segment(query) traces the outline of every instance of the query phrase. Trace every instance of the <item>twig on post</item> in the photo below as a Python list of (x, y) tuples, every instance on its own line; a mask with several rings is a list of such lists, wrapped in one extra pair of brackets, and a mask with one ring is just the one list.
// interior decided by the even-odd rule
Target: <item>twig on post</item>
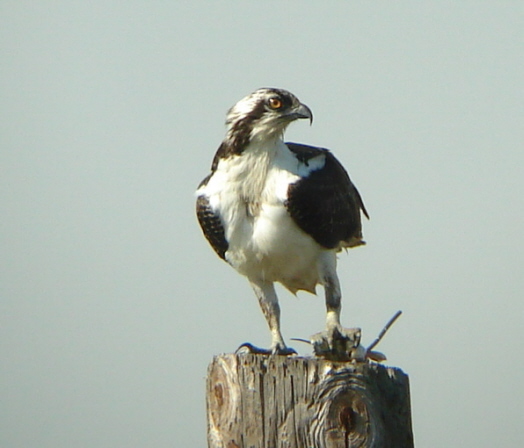
[(388, 322), (382, 330), (374, 341), (368, 346), (367, 350), (368, 352), (374, 348), (381, 340), (384, 336), (385, 334), (402, 313), (401, 309), (395, 313), (395, 314)]
[[(385, 355), (379, 352), (376, 352), (372, 350), (382, 339), (389, 329), (402, 313), (399, 309), (395, 314), (387, 323), (374, 341), (365, 349), (357, 342), (358, 347), (350, 353), (349, 359), (354, 359), (362, 361), (367, 358), (377, 362), (381, 362), (387, 359)], [(302, 338), (289, 338), (292, 340), (306, 343), (314, 346), (314, 351), (317, 356), (323, 357), (327, 357), (326, 355), (328, 348), (320, 346), (314, 335), (310, 341)]]

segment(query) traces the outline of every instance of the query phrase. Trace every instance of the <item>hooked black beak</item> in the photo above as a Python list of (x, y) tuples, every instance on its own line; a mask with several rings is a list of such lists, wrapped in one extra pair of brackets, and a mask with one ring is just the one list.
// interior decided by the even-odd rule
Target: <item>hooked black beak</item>
[(313, 120), (313, 115), (311, 110), (307, 105), (300, 103), (299, 105), (291, 109), (289, 113), (287, 114), (292, 120), (299, 119), (309, 119), (311, 125)]

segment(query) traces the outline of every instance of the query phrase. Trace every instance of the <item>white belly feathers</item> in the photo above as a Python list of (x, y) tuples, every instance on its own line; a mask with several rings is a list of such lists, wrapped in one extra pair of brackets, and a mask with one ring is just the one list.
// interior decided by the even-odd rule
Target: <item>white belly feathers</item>
[(323, 248), (297, 226), (289, 215), (285, 207), (289, 185), (324, 165), (325, 161), (324, 154), (309, 160), (307, 165), (299, 161), (280, 139), (270, 149), (257, 147), (255, 143), (251, 143), (241, 155), (221, 160), (216, 170), (206, 185), (198, 190), (197, 195), (206, 195), (214, 212), (221, 217), (229, 247), (226, 253), (226, 259), (237, 271), (251, 279), (278, 281), (294, 293), (299, 289), (315, 292), (315, 286), (319, 281), (319, 265), (328, 251)]

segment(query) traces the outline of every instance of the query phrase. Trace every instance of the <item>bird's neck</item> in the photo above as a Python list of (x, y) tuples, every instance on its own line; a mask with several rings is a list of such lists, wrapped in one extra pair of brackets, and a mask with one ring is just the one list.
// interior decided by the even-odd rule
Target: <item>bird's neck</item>
[(241, 154), (228, 159), (220, 167), (227, 171), (227, 176), (241, 201), (255, 214), (258, 207), (266, 184), (268, 173), (278, 154), (285, 149), (285, 143), (279, 138), (273, 138), (275, 139), (253, 140), (245, 147)]

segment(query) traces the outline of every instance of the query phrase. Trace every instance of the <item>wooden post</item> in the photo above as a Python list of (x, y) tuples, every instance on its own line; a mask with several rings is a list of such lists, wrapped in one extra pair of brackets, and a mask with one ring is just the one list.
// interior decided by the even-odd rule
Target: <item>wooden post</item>
[(398, 369), (367, 362), (334, 362), (312, 357), (292, 357), (240, 354), (228, 354), (215, 356), (208, 369), (207, 388), (208, 448), (340, 448), (372, 447), (377, 448), (409, 448), (414, 446), (411, 423), (408, 376)]

